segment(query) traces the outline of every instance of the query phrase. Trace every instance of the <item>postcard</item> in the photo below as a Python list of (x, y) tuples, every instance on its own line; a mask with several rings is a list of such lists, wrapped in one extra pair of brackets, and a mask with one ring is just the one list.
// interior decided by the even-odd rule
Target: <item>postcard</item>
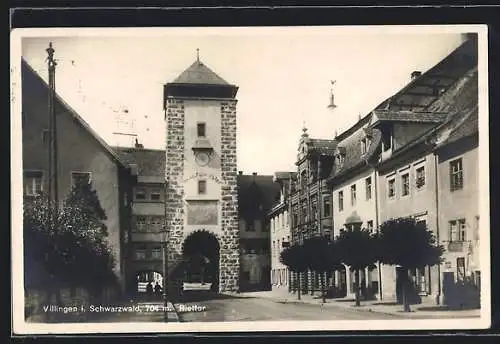
[(132, 28), (48, 28), (14, 29), (11, 34), (12, 310), (14, 334), (139, 333), (186, 333), (190, 332), (400, 330), (478, 329), (490, 327), (489, 155), (487, 33), (486, 25), (389, 26)]

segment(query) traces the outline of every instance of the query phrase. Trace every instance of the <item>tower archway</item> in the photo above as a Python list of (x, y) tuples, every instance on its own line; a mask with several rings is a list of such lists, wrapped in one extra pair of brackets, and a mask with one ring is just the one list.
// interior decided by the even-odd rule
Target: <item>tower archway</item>
[(184, 268), (184, 275), (183, 277), (184, 283), (192, 283), (204, 285), (209, 285), (211, 291), (219, 292), (220, 256), (220, 247), (218, 239), (213, 233), (204, 230), (200, 230), (192, 233), (187, 236), (182, 246), (182, 251), (183, 259), (185, 263)]

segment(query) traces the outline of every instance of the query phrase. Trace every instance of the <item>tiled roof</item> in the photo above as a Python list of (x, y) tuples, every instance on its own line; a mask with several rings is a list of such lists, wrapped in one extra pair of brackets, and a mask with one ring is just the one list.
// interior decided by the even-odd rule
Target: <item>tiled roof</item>
[(275, 172), (274, 177), (275, 180), (289, 179), (292, 178), (292, 179), (296, 178), (297, 174), (297, 172), (291, 172), (277, 171), (279, 172)]
[(453, 142), (462, 138), (478, 133), (478, 72), (476, 67), (465, 76), (445, 101), (440, 104), (435, 105), (443, 107), (449, 112), (448, 120), (440, 131), (445, 133), (444, 138), (438, 145), (442, 145)]
[(472, 135), (478, 131), (477, 111), (478, 101), (477, 67), (465, 73), (459, 81), (443, 95), (443, 98), (433, 104), (435, 110), (444, 110), (448, 112), (446, 120), (441, 124), (433, 128), (391, 154), (391, 159), (396, 157), (424, 142), (437, 143), (439, 147), (455, 141), (466, 136)]
[(279, 199), (280, 191), (280, 187), (279, 183), (273, 181), (273, 175), (238, 175), (237, 181), (238, 185), (238, 201), (240, 209), (257, 204), (255, 203), (261, 201), (263, 207), (266, 212), (271, 209), (276, 200)]
[(343, 148), (344, 154), (344, 161), (341, 166), (335, 165), (329, 177), (332, 179), (340, 177), (346, 174), (353, 169), (362, 165), (365, 165), (367, 160), (368, 160), (377, 152), (380, 144), (381, 135), (379, 129), (373, 129), (371, 132), (370, 145), (366, 153), (362, 155), (361, 146), (361, 140), (366, 137), (365, 127), (360, 127), (349, 136), (338, 142), (338, 147)]
[(477, 134), (479, 130), (478, 125), (478, 112), (476, 108), (465, 121), (462, 122), (458, 127), (453, 130), (448, 138), (444, 143), (445, 144), (451, 143), (459, 140), (462, 138), (471, 136)]
[(333, 156), (335, 153), (337, 145), (337, 143), (335, 140), (323, 139), (309, 139), (308, 142), (309, 151), (314, 152), (321, 154)]
[[(111, 158), (122, 166), (126, 166), (126, 162), (125, 164), (116, 153), (102, 138), (61, 96), (55, 91), (56, 105), (59, 105), (66, 110), (61, 112), (68, 114), (96, 141)], [(28, 63), (23, 57), (21, 61), (22, 78), (23, 84), (22, 86), (24, 90), (33, 90), (34, 87), (40, 86), (43, 90), (48, 92), (48, 85)]]
[(136, 164), (138, 169), (138, 174), (141, 176), (147, 176), (164, 177), (165, 173), (166, 163), (165, 165), (166, 157), (165, 150), (159, 150), (140, 148), (118, 147), (114, 147), (113, 148), (125, 163), (129, 164)]
[(450, 54), (429, 70), (413, 80), (406, 86), (378, 106), (375, 110), (409, 110), (417, 112), (422, 111), (432, 105), (445, 92), (451, 87), (469, 70), (477, 65), (477, 40), (471, 39), (462, 44)]
[(203, 63), (197, 60), (174, 80), (172, 83), (177, 84), (185, 84), (208, 85), (229, 85), (228, 83), (214, 72)]
[(442, 123), (446, 119), (447, 115), (446, 113), (441, 113), (422, 111), (416, 112), (404, 110), (396, 111), (391, 111), (375, 110), (374, 113), (377, 120), (382, 121), (399, 121), (406, 122), (429, 123)]

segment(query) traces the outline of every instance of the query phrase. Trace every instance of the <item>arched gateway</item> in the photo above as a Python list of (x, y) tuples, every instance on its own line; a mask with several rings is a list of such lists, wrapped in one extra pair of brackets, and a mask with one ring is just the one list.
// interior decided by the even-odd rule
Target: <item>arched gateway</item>
[(218, 291), (219, 283), (219, 274), (220, 246), (218, 240), (215, 235), (207, 231), (202, 230), (191, 233), (184, 241), (182, 251), (185, 264), (184, 273), (184, 282), (191, 283), (201, 283), (202, 285), (209, 284), (212, 291)]
[[(200, 259), (208, 259), (210, 267), (217, 265), (217, 271), (210, 271), (211, 275), (205, 275), (215, 280), (214, 286), (221, 292), (238, 292), (240, 266), (239, 257), (236, 142), (236, 95), (238, 87), (227, 83), (201, 62), (199, 58), (173, 82), (164, 85), (164, 106), (166, 125), (166, 220), (168, 235), (168, 263), (172, 274), (180, 264), (185, 267), (177, 269), (176, 279), (199, 278), (200, 271), (195, 272), (196, 266), (200, 267)], [(203, 253), (209, 246), (219, 254)], [(186, 261), (186, 253), (189, 257)]]

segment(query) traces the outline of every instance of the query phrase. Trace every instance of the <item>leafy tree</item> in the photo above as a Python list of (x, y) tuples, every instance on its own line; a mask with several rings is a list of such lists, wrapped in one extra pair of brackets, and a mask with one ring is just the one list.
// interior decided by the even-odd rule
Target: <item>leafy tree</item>
[(354, 286), (355, 284), (355, 302), (356, 306), (360, 306), (360, 270), (363, 270), (368, 267), (372, 267), (374, 263), (378, 261), (378, 250), (377, 239), (367, 230), (359, 228), (353, 228), (342, 231), (338, 236), (336, 240), (336, 247), (339, 253), (341, 261), (350, 267), (351, 271), (354, 271), (355, 277)]
[(47, 304), (55, 293), (57, 302), (59, 302), (60, 297), (57, 286), (65, 277), (67, 271), (66, 266), (66, 261), (64, 255), (60, 253), (59, 248), (65, 247), (64, 237), (60, 235), (60, 222), (59, 215), (54, 206), (48, 203), (47, 198), (43, 195), (40, 197), (24, 199), (23, 224), (24, 258), (25, 284), (27, 288), (32, 287), (46, 291)]
[(298, 289), (297, 287), (298, 295), (297, 293), (299, 301), (301, 297), (301, 279), (300, 277), (301, 273), (307, 271), (307, 265), (303, 255), (305, 255), (304, 248), (302, 245), (295, 244), (284, 249), (280, 254), (280, 262), (288, 267), (290, 271), (297, 273), (298, 279)]
[(92, 189), (91, 184), (84, 181), (76, 184), (70, 192), (64, 203), (61, 213), (62, 222), (64, 225), (63, 231), (73, 238), (74, 242), (67, 253), (71, 258), (72, 266), (72, 271), (69, 275), (71, 283), (83, 286), (95, 295), (101, 295), (103, 288), (116, 282), (113, 270), (114, 264), (114, 260), (111, 248), (107, 240), (108, 231), (104, 222), (106, 215), (99, 201), (96, 191)]
[(326, 237), (313, 237), (305, 240), (303, 247), (305, 263), (310, 270), (320, 274), (321, 278), (322, 301), (325, 302), (326, 295), (325, 290), (325, 273), (338, 268), (340, 264), (340, 258), (334, 242), (330, 242)]
[(379, 235), (380, 255), (380, 261), (385, 264), (394, 265), (400, 265), (404, 272), (402, 284), (404, 311), (408, 312), (411, 311), (408, 298), (410, 284), (409, 273), (410, 269), (425, 268), (423, 267), (436, 265), (441, 263), (444, 250), (443, 246), (437, 244), (433, 233), (427, 229), (425, 225), (417, 223), (415, 219), (410, 217), (392, 219), (384, 222), (380, 227)]
[(29, 286), (45, 289), (47, 293), (48, 303), (55, 293), (57, 302), (60, 302), (60, 288), (64, 285), (84, 287), (94, 295), (99, 294), (104, 286), (117, 282), (113, 271), (114, 263), (112, 251), (106, 239), (107, 235), (107, 230), (103, 221), (106, 217), (95, 192), (87, 182), (76, 185), (71, 191), (60, 210), (49, 204), (46, 197), (26, 198), (24, 204), (24, 242), (25, 274)]

